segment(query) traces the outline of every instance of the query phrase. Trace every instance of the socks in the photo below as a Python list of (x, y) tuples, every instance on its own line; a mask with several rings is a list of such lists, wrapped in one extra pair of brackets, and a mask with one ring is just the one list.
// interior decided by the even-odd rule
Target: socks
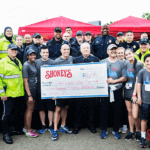
[(145, 140), (146, 138), (146, 132), (141, 132), (141, 138), (142, 136)]
[(23, 132), (27, 132), (27, 129), (23, 128)]
[(66, 125), (61, 125), (61, 127), (64, 127)]

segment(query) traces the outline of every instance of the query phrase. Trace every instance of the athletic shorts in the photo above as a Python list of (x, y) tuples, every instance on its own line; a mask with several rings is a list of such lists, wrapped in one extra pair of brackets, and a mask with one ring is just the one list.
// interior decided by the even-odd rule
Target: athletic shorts
[(70, 105), (72, 100), (70, 99), (56, 99), (55, 101), (55, 105), (59, 107), (65, 107), (66, 105)]
[[(35, 89), (31, 90), (30, 88), (30, 92), (32, 96), (33, 100), (36, 100), (37, 96), (36, 95), (37, 93)], [(28, 100), (28, 95), (25, 90), (25, 100)]]
[(55, 100), (49, 99), (41, 99), (41, 94), (39, 91), (38, 93), (37, 96), (38, 94), (37, 103), (37, 107), (39, 111), (45, 110), (54, 111), (55, 111)]
[(125, 98), (127, 97), (123, 98), (128, 101), (131, 101), (132, 103), (131, 98)]
[(142, 120), (148, 120), (148, 116), (150, 111), (150, 105), (148, 104), (146, 104), (142, 103), (142, 104), (139, 108), (139, 118)]

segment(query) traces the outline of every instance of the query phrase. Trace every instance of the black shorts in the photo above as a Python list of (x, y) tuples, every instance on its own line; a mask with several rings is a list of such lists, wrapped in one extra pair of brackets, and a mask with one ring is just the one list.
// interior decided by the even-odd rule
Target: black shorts
[(65, 107), (66, 105), (70, 105), (71, 103), (71, 99), (56, 99), (55, 101), (55, 105), (59, 107)]
[[(34, 89), (30, 89), (30, 92), (32, 96), (33, 100), (36, 100), (37, 96), (36, 97), (37, 91)], [(25, 90), (25, 100), (28, 100), (28, 95)]]
[(148, 120), (148, 118), (150, 110), (150, 105), (148, 104), (146, 104), (142, 103), (142, 104), (139, 108), (139, 118), (142, 120)]
[(132, 103), (131, 98), (125, 98), (127, 97), (123, 98), (128, 101), (131, 101)]
[(55, 111), (55, 100), (49, 99), (41, 99), (41, 94), (39, 91), (38, 93), (37, 96), (38, 94), (37, 103), (37, 107), (39, 111), (45, 110), (54, 111)]

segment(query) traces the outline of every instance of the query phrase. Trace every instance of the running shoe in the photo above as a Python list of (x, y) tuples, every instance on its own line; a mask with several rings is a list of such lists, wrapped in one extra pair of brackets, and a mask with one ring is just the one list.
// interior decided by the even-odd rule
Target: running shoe
[(52, 124), (50, 127), (49, 125), (48, 131), (52, 134), (54, 130)]
[(121, 137), (120, 133), (118, 132), (112, 131), (112, 133), (115, 137), (116, 139), (120, 139)]
[(128, 131), (127, 126), (122, 125), (124, 126), (123, 127), (119, 129), (119, 132), (123, 133), (127, 133), (127, 129)]
[[(23, 131), (26, 135), (27, 130), (28, 129), (23, 128)], [(36, 130), (32, 129), (31, 128), (31, 132), (36, 132)]]
[(141, 139), (141, 132), (140, 131), (136, 131), (135, 138), (136, 141), (140, 141)]
[(26, 132), (26, 136), (29, 137), (38, 137), (38, 134), (35, 133), (31, 131), (30, 132)]
[(142, 136), (140, 143), (140, 145), (139, 145), (141, 148), (145, 148), (146, 146), (146, 138), (145, 140)]
[(44, 125), (42, 125), (42, 127), (39, 131), (40, 134), (42, 134), (46, 132), (47, 130), (46, 126)]
[(131, 140), (133, 138), (134, 134), (133, 132), (129, 132), (127, 136), (126, 135), (125, 140)]
[(105, 139), (108, 133), (107, 130), (102, 130), (101, 134), (100, 135), (101, 138), (104, 139)]
[(62, 132), (69, 133), (67, 134), (72, 134), (72, 131), (70, 130), (69, 129), (67, 126), (62, 126), (64, 127), (60, 127), (59, 131)]
[(58, 134), (57, 130), (55, 131), (53, 130), (51, 139), (52, 141), (56, 141), (58, 138)]

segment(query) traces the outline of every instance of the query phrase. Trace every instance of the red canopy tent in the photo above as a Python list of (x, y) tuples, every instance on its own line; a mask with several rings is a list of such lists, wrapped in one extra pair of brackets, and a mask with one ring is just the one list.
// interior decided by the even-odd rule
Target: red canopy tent
[(32, 35), (37, 32), (41, 34), (45, 40), (49, 40), (53, 38), (54, 36), (54, 29), (57, 25), (58, 26), (62, 28), (62, 33), (66, 32), (65, 31), (65, 28), (69, 26), (70, 28), (71, 26), (73, 33), (72, 31), (72, 36), (75, 37), (76, 32), (80, 30), (84, 33), (87, 31), (89, 31), (95, 36), (100, 34), (101, 32), (101, 27), (99, 26), (92, 25), (90, 24), (77, 21), (61, 16), (59, 17), (58, 17), (46, 20), (33, 24), (22, 27), (19, 27), (18, 34), (24, 36), (22, 35), (28, 34)]
[(114, 36), (116, 37), (118, 32), (122, 32), (124, 33), (129, 30), (133, 31), (134, 32), (134, 36), (137, 40), (138, 38), (139, 40), (141, 33), (145, 32), (149, 34), (150, 36), (150, 20), (145, 19), (141, 18), (133, 17), (134, 16), (130, 16), (128, 17), (123, 19), (115, 22), (114, 23), (109, 25), (110, 31), (110, 35)]

